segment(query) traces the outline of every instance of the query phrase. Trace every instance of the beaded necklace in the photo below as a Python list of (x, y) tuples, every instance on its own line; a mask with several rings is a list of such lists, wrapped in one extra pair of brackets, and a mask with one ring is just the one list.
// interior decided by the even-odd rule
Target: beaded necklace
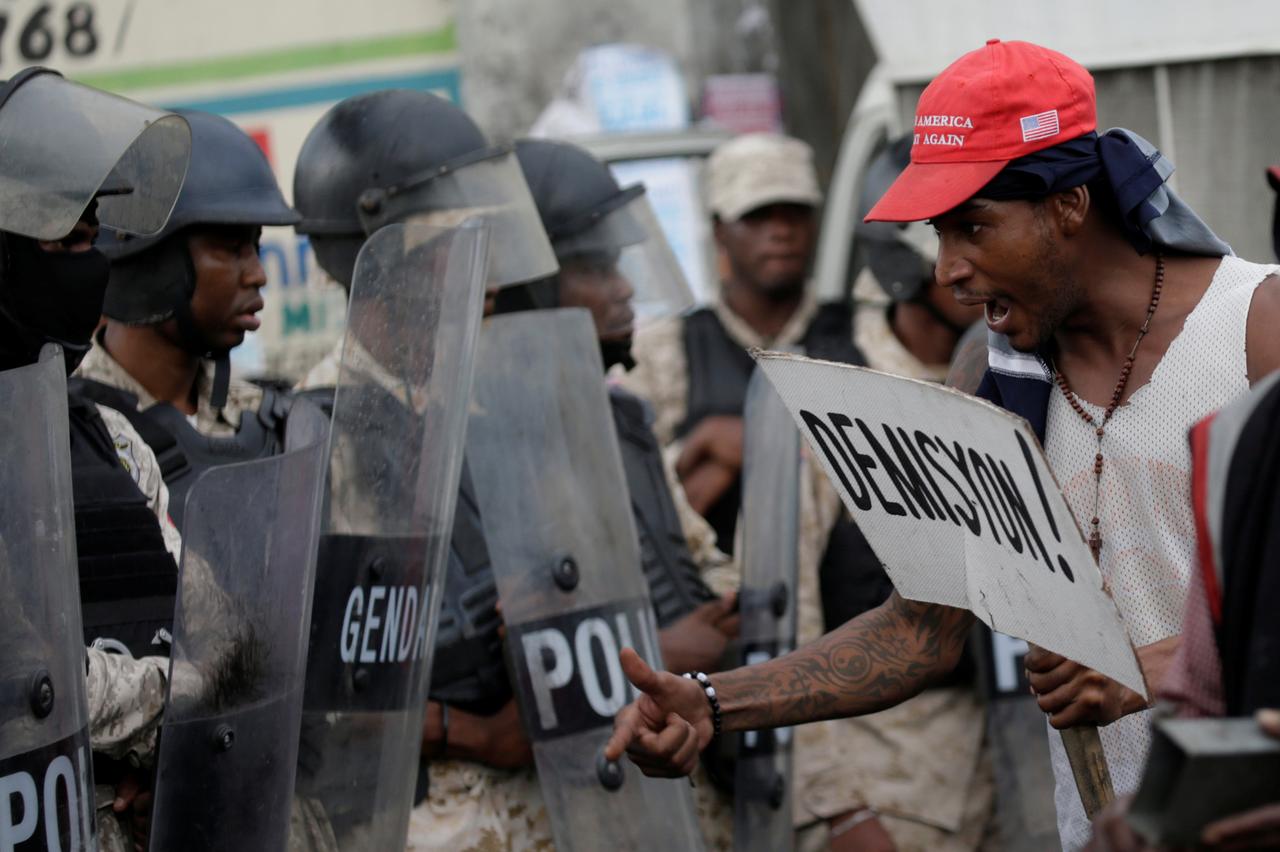
[(1094, 465), (1095, 481), (1094, 512), (1090, 522), (1089, 545), (1095, 561), (1099, 559), (1102, 543), (1098, 513), (1100, 504), (1100, 483), (1103, 464), (1102, 442), (1107, 424), (1118, 407), (1132, 370), (1138, 347), (1149, 330), (1151, 321), (1161, 296), (1164, 277), (1164, 263), (1162, 255), (1157, 254), (1155, 278), (1151, 300), (1143, 323), (1122, 368), (1110, 401), (1099, 422), (1086, 410), (1069, 386), (1061, 371), (1054, 365), (1054, 378), (1057, 385), (1072, 408), (1085, 423), (1094, 428), (1097, 441), (1097, 452)]

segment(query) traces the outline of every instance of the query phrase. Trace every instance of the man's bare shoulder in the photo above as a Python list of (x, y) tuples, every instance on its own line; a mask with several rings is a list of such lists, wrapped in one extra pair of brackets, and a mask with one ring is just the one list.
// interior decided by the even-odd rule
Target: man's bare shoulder
[(1280, 367), (1280, 279), (1280, 275), (1272, 274), (1267, 277), (1255, 288), (1249, 311), (1246, 329), (1246, 347), (1248, 376), (1251, 385)]

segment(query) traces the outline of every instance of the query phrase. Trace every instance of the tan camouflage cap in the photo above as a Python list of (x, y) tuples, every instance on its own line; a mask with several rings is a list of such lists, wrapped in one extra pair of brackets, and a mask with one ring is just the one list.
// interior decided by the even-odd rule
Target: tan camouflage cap
[(809, 145), (795, 138), (769, 133), (753, 133), (739, 136), (717, 147), (707, 160), (707, 200), (710, 211), (722, 220), (732, 221), (755, 209), (774, 203), (796, 203), (817, 206), (822, 199), (813, 163), (813, 152)]

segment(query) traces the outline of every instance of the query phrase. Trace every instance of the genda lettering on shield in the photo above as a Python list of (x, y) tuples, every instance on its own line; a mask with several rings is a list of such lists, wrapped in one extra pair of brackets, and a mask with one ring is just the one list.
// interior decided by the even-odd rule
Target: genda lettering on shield
[(419, 592), (415, 586), (394, 586), (372, 585), (367, 588), (352, 588), (347, 601), (341, 634), (340, 657), (344, 663), (397, 663), (420, 659), (425, 650), (427, 622), (423, 616), (430, 608), (419, 604)]

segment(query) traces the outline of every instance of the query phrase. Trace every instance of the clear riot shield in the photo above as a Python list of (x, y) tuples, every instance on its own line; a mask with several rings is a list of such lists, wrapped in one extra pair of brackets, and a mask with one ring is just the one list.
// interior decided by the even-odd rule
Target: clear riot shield
[(301, 399), (291, 407), (285, 454), (206, 470), (192, 487), (186, 501), (179, 593), (175, 613), (169, 687), (159, 747), (150, 847), (154, 850), (281, 850), (288, 840), (307, 645), (307, 613), (311, 595), (328, 422), (314, 406)]
[(0, 373), (0, 559), (0, 737), (0, 849), (82, 850), (96, 849), (92, 777), (72, 498), (65, 365), (59, 347), (47, 346), (37, 364)]
[(444, 231), (409, 222), (383, 227), (367, 240), (356, 263), (340, 377), (335, 397), (327, 488), (312, 615), (302, 738), (298, 760), (298, 792), (311, 808), (321, 810), (343, 850), (403, 850), (416, 785), (421, 734), (439, 601), (435, 588), (445, 562), (458, 486), (476, 337), (482, 308), (488, 231), (482, 223)]
[(647, 778), (631, 764), (604, 762), (602, 750), (612, 730), (613, 715), (636, 696), (617, 661), (620, 647), (631, 646), (654, 667), (661, 667), (655, 622), (639, 560), (638, 543), (594, 327), (586, 310), (574, 309), (511, 314), (489, 319), (481, 335), (466, 455), (479, 503), (507, 631), (508, 663), (525, 727), (531, 741), (557, 849), (700, 849), (702, 845), (689, 786), (682, 781)]
[[(748, 387), (744, 418), (744, 452), (740, 607), (742, 665), (752, 665), (791, 651), (796, 644), (797, 584), (799, 527), (800, 435), (788, 410), (762, 371), (756, 368)], [(735, 775), (734, 850), (791, 850), (793, 843), (791, 804), (791, 730), (785, 728), (739, 733)]]

